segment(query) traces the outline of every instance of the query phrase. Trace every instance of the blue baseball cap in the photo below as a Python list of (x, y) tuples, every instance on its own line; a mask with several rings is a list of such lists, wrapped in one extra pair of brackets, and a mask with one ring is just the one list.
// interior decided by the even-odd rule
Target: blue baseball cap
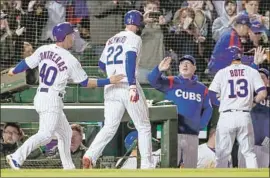
[(248, 15), (249, 14), (244, 13), (240, 14), (236, 19), (235, 22), (237, 24), (248, 25), (246, 26), (251, 27), (250, 19)]
[(179, 59), (179, 63), (180, 62), (184, 60), (188, 60), (194, 65), (196, 65), (196, 61), (194, 57), (190, 55), (185, 55)]
[(137, 131), (133, 131), (131, 132), (126, 136), (124, 141), (126, 150), (129, 150), (131, 147), (134, 141), (138, 139), (138, 132)]
[(58, 24), (54, 27), (52, 32), (55, 40), (56, 42), (60, 42), (64, 41), (66, 36), (74, 32), (74, 30), (72, 26), (69, 22), (62, 22), (64, 23), (60, 23)]
[(255, 33), (262, 33), (267, 31), (266, 27), (264, 26), (266, 25), (264, 25), (258, 21), (253, 21), (251, 24), (251, 30)]
[(265, 74), (267, 77), (268, 79), (269, 77), (269, 71), (265, 68), (260, 68), (258, 71), (261, 73)]

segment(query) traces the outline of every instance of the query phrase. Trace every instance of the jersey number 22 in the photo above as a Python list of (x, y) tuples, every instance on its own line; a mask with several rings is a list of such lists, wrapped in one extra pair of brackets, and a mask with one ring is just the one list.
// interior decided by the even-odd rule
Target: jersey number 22
[(109, 53), (107, 57), (107, 65), (114, 64), (121, 64), (124, 62), (118, 58), (120, 54), (121, 55), (123, 51), (123, 49), (122, 45), (118, 45), (115, 49), (112, 45), (110, 48), (109, 47), (107, 52)]

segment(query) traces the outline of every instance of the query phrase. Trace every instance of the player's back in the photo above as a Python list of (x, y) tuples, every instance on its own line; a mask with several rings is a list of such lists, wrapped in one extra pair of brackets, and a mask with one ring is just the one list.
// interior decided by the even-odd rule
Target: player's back
[[(122, 31), (115, 35), (107, 41), (100, 60), (106, 65), (106, 72), (108, 77), (112, 76), (114, 74), (122, 74), (126, 75), (126, 53), (129, 51), (135, 51), (137, 54), (137, 65), (139, 61), (139, 60), (141, 44), (141, 38), (133, 32), (129, 31)], [(127, 77), (126, 77), (121, 81), (126, 82), (127, 82)]]
[(240, 64), (233, 64), (219, 71), (217, 75), (219, 75), (220, 85), (221, 92), (220, 97), (220, 106), (219, 110), (224, 111), (230, 109), (241, 110), (245, 110), (250, 111), (252, 107), (253, 99), (256, 86), (256, 80), (258, 76), (258, 72), (254, 69), (246, 65)]
[(59, 92), (65, 92), (65, 88), (69, 79), (70, 75), (71, 66), (75, 66), (73, 64), (79, 61), (68, 51), (60, 47), (55, 44), (49, 44), (51, 45), (46, 45), (42, 46), (35, 51), (36, 55), (33, 57), (37, 57), (39, 61), (38, 68), (39, 66), (39, 88), (49, 88)]

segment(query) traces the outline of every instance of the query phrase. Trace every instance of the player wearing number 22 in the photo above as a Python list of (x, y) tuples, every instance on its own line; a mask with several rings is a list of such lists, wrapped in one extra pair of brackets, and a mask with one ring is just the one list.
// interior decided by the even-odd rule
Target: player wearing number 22
[(153, 168), (151, 134), (151, 127), (148, 115), (148, 109), (143, 91), (136, 79), (135, 72), (136, 74), (136, 68), (139, 62), (142, 40), (136, 33), (140, 30), (142, 19), (142, 15), (139, 11), (131, 10), (125, 14), (124, 22), (126, 26), (126, 29), (112, 37), (107, 41), (99, 62), (100, 68), (107, 73), (107, 77), (116, 74), (124, 74), (126, 77), (122, 80), (120, 84), (112, 85), (107, 85), (104, 89), (104, 93), (105, 117), (104, 126), (97, 135), (83, 158), (83, 164), (84, 168), (91, 168), (95, 165), (97, 160), (108, 143), (114, 136), (118, 128), (126, 108), (138, 132), (139, 149), (141, 156), (141, 168), (144, 169)]
[(180, 76), (172, 76), (166, 77), (162, 75), (162, 72), (168, 70), (170, 66), (171, 59), (170, 57), (166, 58), (148, 75), (148, 79), (151, 85), (161, 92), (165, 93), (167, 99), (172, 100), (177, 107), (178, 117), (178, 162), (179, 166), (187, 168), (197, 168), (198, 152), (198, 147), (199, 141), (198, 137), (199, 131), (207, 126), (212, 114), (212, 110), (213, 110), (211, 105), (207, 87), (203, 84), (198, 81), (197, 77), (194, 73), (196, 69), (196, 63), (195, 58), (189, 55), (184, 55), (179, 61), (180, 63), (179, 68)]
[(15, 68), (11, 68), (8, 74), (11, 76), (24, 71), (28, 69), (32, 69), (38, 66), (39, 70), (39, 85), (34, 100), (34, 106), (39, 115), (39, 131), (28, 139), (16, 152), (6, 157), (9, 164), (13, 169), (19, 169), (31, 151), (42, 145), (45, 145), (51, 141), (54, 136), (56, 136), (58, 140), (58, 146), (61, 160), (64, 169), (74, 169), (75, 167), (72, 161), (70, 151), (72, 132), (63, 110), (63, 97), (65, 93), (65, 88), (69, 79), (75, 83), (79, 83), (84, 87), (101, 87), (107, 84), (113, 83), (117, 83), (124, 77), (121, 75), (112, 76), (108, 79), (88, 79), (87, 75), (76, 58), (67, 50), (72, 47), (74, 40), (74, 31), (70, 23), (61, 23), (53, 28), (53, 35), (56, 41), (56, 44), (44, 45), (40, 47), (30, 56), (20, 62)]
[[(241, 63), (241, 51), (237, 46), (232, 46), (230, 50), (232, 54), (231, 65), (218, 71), (213, 80), (209, 88), (210, 91), (220, 95), (220, 105), (219, 110), (220, 114), (216, 131), (216, 168), (227, 168), (227, 161), (229, 158), (235, 138), (236, 138), (239, 144), (239, 148), (245, 159), (247, 168), (258, 168), (257, 159), (254, 150), (254, 132), (250, 112), (252, 108), (253, 102), (260, 103), (267, 95), (266, 87), (258, 71), (248, 66)], [(257, 93), (256, 97), (253, 96), (254, 92)]]

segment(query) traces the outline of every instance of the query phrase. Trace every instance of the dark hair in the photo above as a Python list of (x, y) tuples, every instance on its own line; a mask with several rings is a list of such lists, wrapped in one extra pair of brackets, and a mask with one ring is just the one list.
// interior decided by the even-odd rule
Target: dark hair
[(159, 8), (160, 4), (160, 1), (158, 0), (146, 0), (144, 3), (144, 7), (145, 7), (149, 4), (156, 4)]
[(4, 130), (3, 128), (4, 132), (7, 127), (12, 127), (16, 128), (20, 136), (21, 134), (22, 136), (22, 131), (20, 127), (17, 123), (8, 122), (8, 124), (7, 122), (4, 126)]
[(225, 0), (225, 6), (226, 6), (230, 3), (234, 4), (238, 5), (237, 4), (236, 0)]

